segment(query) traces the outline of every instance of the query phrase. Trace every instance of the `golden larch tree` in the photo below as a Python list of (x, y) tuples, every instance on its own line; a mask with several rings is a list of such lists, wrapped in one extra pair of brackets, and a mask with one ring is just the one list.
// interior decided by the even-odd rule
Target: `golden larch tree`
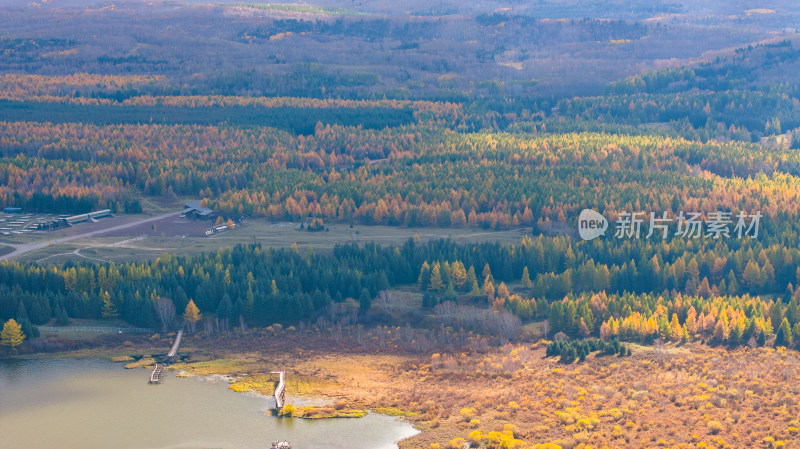
[(111, 319), (118, 318), (119, 314), (115, 305), (108, 291), (105, 291), (102, 295), (103, 303), (101, 313), (102, 317), (106, 319)]
[(4, 325), (2, 331), (0, 334), (0, 344), (8, 347), (12, 350), (15, 351), (17, 347), (21, 345), (25, 338), (25, 336), (19, 323), (13, 319), (9, 319)]
[(193, 300), (190, 300), (185, 309), (183, 316), (184, 320), (189, 324), (190, 330), (193, 333), (195, 329), (196, 323), (203, 317)]

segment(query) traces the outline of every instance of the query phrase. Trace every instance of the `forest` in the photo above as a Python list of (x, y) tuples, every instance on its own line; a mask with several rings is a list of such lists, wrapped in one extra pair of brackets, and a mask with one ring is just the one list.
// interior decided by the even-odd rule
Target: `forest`
[[(331, 254), (243, 245), (195, 257), (165, 254), (151, 262), (119, 265), (72, 262), (60, 266), (4, 264), (0, 319), (17, 318), (26, 328), (52, 320), (97, 319), (112, 314), (144, 327), (157, 325), (154, 300), (167, 297), (181, 311), (191, 299), (210, 318), (256, 326), (313, 322), (336, 305), (356, 301), (363, 320), (386, 320), (369, 305), (384, 291), (413, 285), (422, 297), (417, 315), (440, 317), (454, 306), (503, 311), (526, 323), (547, 320), (550, 333), (638, 342), (695, 340), (730, 345), (792, 341), (800, 330), (797, 313), (800, 255), (796, 249), (800, 162), (791, 130), (799, 126), (797, 84), (726, 85), (731, 66), (748, 82), (755, 82), (765, 71), (797, 61), (796, 42), (784, 41), (747, 47), (698, 66), (657, 70), (609, 84), (603, 97), (525, 100), (473, 98), (460, 101), (193, 95), (178, 95), (163, 75), (3, 75), (0, 132), (0, 205), (42, 212), (76, 213), (106, 207), (117, 213), (141, 213), (141, 199), (200, 198), (205, 206), (255, 219), (308, 221), (315, 230), (324, 231), (325, 224), (522, 229), (526, 235), (515, 245), (410, 241), (400, 248), (339, 246)], [(760, 214), (760, 233), (743, 238), (682, 238), (674, 228), (652, 238), (608, 238), (581, 243), (572, 224), (587, 206), (615, 221), (631, 213), (675, 215), (692, 212), (707, 220), (715, 214)], [(483, 315), (458, 324), (479, 332), (496, 332)], [(481, 26), (498, 26), (506, 17), (478, 16)], [(288, 28), (309, 25), (288, 21), (273, 25)], [(326, 31), (346, 27), (339, 18)]]
[[(21, 208), (2, 213), (0, 244), (0, 356), (95, 346), (145, 363), (184, 328), (187, 355), (173, 366), (183, 375), (231, 374), (232, 390), (272, 393), (263, 375), (279, 362), (289, 375), (288, 395), (336, 398), (326, 409), (334, 413), (346, 403), (411, 420), (422, 432), (399, 446), (423, 448), (798, 447), (797, 361), (800, 337), (800, 6), (786, 0), (747, 10), (741, 2), (606, 1), (466, 2), (381, 1), (290, 3), (103, 1), (55, 0), (0, 7), (0, 208)], [(114, 216), (51, 231), (11, 230), (18, 217), (70, 215), (108, 208)], [(117, 335), (74, 341), (51, 329), (85, 322), (153, 329), (147, 336)], [(218, 213), (222, 235), (203, 234), (209, 224), (180, 218), (182, 204), (195, 202)], [(589, 209), (606, 221), (605, 233), (584, 241), (579, 218)], [(173, 246), (161, 223), (177, 229)], [(388, 241), (366, 238), (397, 233)]]
[[(190, 301), (211, 319), (263, 327), (276, 323), (291, 324), (316, 321), (336, 305), (356, 300), (362, 322), (381, 322), (392, 318), (369, 312), (374, 298), (391, 288), (415, 283), (424, 295), (416, 315), (418, 319), (433, 310), (441, 319), (445, 309), (479, 307), (513, 314), (521, 323), (546, 318), (551, 333), (639, 342), (700, 340), (722, 345), (764, 344), (773, 336), (776, 345), (791, 346), (800, 340), (800, 288), (800, 251), (773, 245), (766, 248), (751, 240), (735, 251), (718, 244), (707, 248), (677, 243), (642, 247), (607, 248), (602, 245), (572, 244), (568, 238), (524, 238), (519, 245), (481, 244), (458, 245), (445, 239), (422, 244), (412, 239), (401, 247), (382, 247), (376, 244), (337, 246), (332, 253), (264, 248), (259, 245), (239, 246), (204, 256), (188, 257), (165, 255), (150, 263), (106, 264), (70, 263), (60, 267), (7, 264), (0, 267), (0, 319), (14, 318), (26, 328), (55, 319), (66, 323), (71, 318), (119, 317), (138, 326), (153, 327), (159, 324), (156, 303), (164, 297), (182, 311)], [(497, 330), (478, 314), (459, 322), (462, 330), (494, 334)], [(506, 338), (518, 337), (519, 328), (504, 334)]]
[(392, 127), (408, 123), (412, 120), (411, 110), (379, 108), (304, 108), (279, 107), (265, 108), (226, 106), (194, 107), (137, 105), (133, 106), (91, 105), (75, 105), (67, 103), (53, 103), (0, 101), (0, 121), (36, 122), (56, 124), (63, 123), (78, 123), (98, 125), (119, 124), (154, 124), (215, 125), (222, 124), (233, 127), (267, 127), (285, 130), (298, 134), (312, 134), (317, 124), (358, 126), (368, 129)]

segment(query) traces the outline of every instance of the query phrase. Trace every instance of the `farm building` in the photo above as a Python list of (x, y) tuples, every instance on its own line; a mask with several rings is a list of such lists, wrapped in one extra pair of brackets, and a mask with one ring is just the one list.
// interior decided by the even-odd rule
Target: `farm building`
[(106, 209), (73, 216), (62, 216), (58, 218), (41, 222), (36, 224), (36, 229), (44, 231), (56, 229), (62, 227), (71, 226), (80, 223), (89, 221), (90, 222), (94, 222), (98, 219), (112, 216), (111, 209)]
[(201, 200), (186, 203), (184, 206), (184, 215), (187, 219), (200, 220), (210, 220), (215, 221), (218, 217), (222, 217), (224, 220), (231, 219), (236, 223), (240, 223), (242, 219), (241, 214), (220, 212), (201, 206)]
[(217, 215), (212, 209), (205, 207), (201, 207), (201, 201), (193, 201), (185, 204), (184, 214), (186, 218), (193, 219), (199, 219), (206, 220), (215, 219)]

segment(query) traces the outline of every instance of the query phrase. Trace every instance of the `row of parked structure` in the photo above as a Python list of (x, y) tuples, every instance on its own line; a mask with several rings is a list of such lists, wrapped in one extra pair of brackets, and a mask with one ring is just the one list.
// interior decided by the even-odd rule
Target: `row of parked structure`
[(93, 222), (98, 219), (112, 216), (110, 209), (105, 209), (103, 210), (97, 211), (71, 216), (62, 216), (48, 221), (37, 223), (36, 228), (38, 230), (50, 230), (74, 225), (80, 223), (89, 221)]

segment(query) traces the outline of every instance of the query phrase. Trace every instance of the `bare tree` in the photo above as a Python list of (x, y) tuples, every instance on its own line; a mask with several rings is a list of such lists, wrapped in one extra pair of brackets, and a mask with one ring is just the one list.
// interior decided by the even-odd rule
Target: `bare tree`
[(203, 323), (203, 325), (206, 335), (209, 336), (213, 334), (214, 328), (214, 321), (207, 317), (206, 317), (202, 319)]
[(387, 290), (383, 290), (379, 292), (377, 299), (373, 301), (382, 311), (390, 316), (392, 311), (405, 312), (409, 309), (407, 302), (402, 300), (404, 298), (396, 298), (393, 292)]
[(356, 327), (356, 342), (360, 345), (364, 346), (365, 340), (365, 334), (363, 325), (359, 324)]
[(450, 323), (454, 318), (456, 310), (456, 306), (455, 302), (451, 301), (446, 301), (439, 304), (434, 307), (434, 312), (437, 317), (443, 322)]
[(163, 297), (158, 297), (154, 302), (153, 306), (158, 317), (162, 324), (163, 332), (166, 332), (171, 326), (175, 318), (175, 314), (176, 312), (174, 303), (172, 299)]
[(494, 322), (498, 333), (500, 336), (506, 339), (511, 340), (519, 335), (522, 326), (520, 318), (508, 311), (504, 310), (496, 314)]
[(378, 306), (382, 309), (382, 311), (388, 315), (391, 313), (392, 304), (393, 300), (393, 296), (392, 292), (385, 290), (380, 291), (376, 302)]

